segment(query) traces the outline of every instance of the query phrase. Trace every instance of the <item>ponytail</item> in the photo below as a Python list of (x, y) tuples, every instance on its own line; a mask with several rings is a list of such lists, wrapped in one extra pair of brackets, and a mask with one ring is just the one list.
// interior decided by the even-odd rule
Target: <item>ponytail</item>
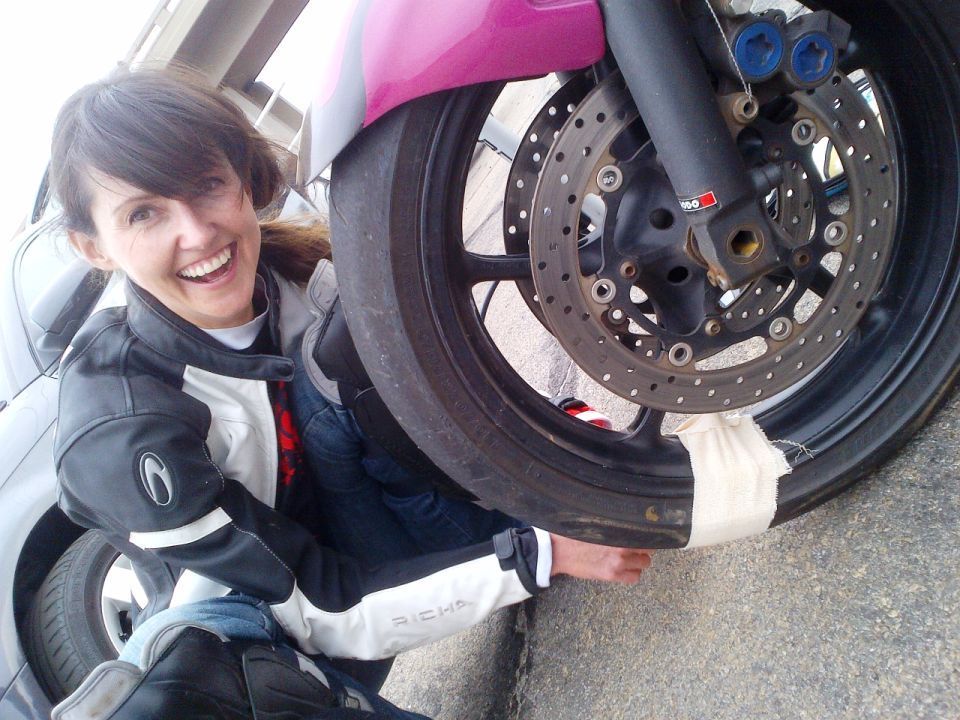
[(281, 220), (261, 221), (261, 245), (260, 256), (262, 261), (286, 279), (303, 286), (307, 284), (318, 262), (323, 259), (331, 259), (331, 248), (329, 238), (329, 228), (324, 222), (311, 218), (309, 222)]

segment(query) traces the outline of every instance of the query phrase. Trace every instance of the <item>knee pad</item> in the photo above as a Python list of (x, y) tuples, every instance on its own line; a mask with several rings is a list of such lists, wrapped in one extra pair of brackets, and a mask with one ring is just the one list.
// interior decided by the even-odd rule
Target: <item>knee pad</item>
[(308, 659), (289, 649), (252, 641), (228, 641), (207, 630), (185, 625), (156, 655), (146, 670), (122, 661), (110, 661), (97, 667), (76, 691), (54, 708), (51, 720), (262, 720), (321, 720), (375, 718), (367, 699), (324, 674)]

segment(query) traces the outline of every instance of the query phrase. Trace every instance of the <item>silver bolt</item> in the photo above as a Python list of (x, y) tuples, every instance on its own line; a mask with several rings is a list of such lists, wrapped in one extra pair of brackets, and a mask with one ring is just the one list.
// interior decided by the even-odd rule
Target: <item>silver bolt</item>
[(791, 131), (791, 137), (794, 143), (800, 146), (807, 146), (811, 144), (816, 140), (817, 130), (816, 124), (811, 119), (800, 119), (793, 127)]
[(625, 318), (625, 314), (623, 310), (616, 308), (618, 309), (613, 309), (610, 313), (611, 320), (616, 323), (621, 323)]
[(601, 191), (606, 192), (613, 192), (620, 188), (623, 178), (622, 173), (619, 168), (613, 165), (606, 165), (598, 172), (597, 179), (597, 183)]
[(693, 352), (691, 346), (685, 343), (678, 343), (669, 349), (668, 358), (671, 364), (678, 367), (684, 366), (690, 363), (693, 358)]
[(704, 326), (704, 330), (707, 335), (714, 336), (720, 333), (722, 327), (720, 322), (715, 319), (711, 319), (706, 322)]
[(758, 116), (759, 110), (759, 106), (753, 97), (745, 93), (738, 93), (733, 99), (730, 106), (734, 119), (741, 124), (746, 124), (751, 122)]
[(841, 245), (846, 240), (848, 233), (848, 229), (845, 223), (841, 221), (834, 221), (827, 225), (824, 231), (824, 238), (827, 244), (834, 247)]
[(774, 320), (769, 327), (769, 334), (772, 339), (778, 341), (784, 340), (790, 336), (793, 329), (793, 322), (787, 318), (779, 318)]
[(614, 298), (616, 294), (616, 286), (610, 281), (606, 279), (600, 279), (594, 283), (591, 289), (591, 296), (596, 302), (604, 304), (609, 304)]

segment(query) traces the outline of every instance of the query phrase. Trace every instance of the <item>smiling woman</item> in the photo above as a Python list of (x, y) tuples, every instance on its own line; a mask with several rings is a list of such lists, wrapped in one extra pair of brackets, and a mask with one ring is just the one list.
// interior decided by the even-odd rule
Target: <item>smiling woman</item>
[[(400, 465), (365, 432), (353, 410), (340, 402), (343, 385), (325, 376), (307, 339), (325, 335), (338, 312), (336, 301), (319, 304), (332, 289), (326, 229), (259, 223), (256, 211), (271, 205), (282, 181), (274, 150), (218, 91), (185, 71), (120, 70), (74, 94), (61, 111), (54, 137), (50, 176), (71, 241), (89, 262), (107, 272), (123, 272), (127, 305), (95, 313), (78, 332), (60, 371), (60, 413), (54, 445), (61, 508), (78, 525), (99, 529), (135, 565), (149, 599), (120, 658), (135, 665), (150, 687), (150, 648), (173, 627), (198, 625), (237, 642), (270, 643), (271, 663), (284, 665), (283, 651), (375, 662), (361, 670), (376, 690), (393, 654), (466, 628), (499, 608), (533, 595), (557, 573), (634, 583), (651, 560), (645, 551), (606, 548), (550, 535), (496, 511), (438, 495), (429, 479)], [(230, 661), (215, 641), (184, 632), (179, 670), (192, 675), (202, 666), (232, 666)], [(177, 691), (151, 690), (127, 703), (121, 693), (112, 718), (140, 717), (141, 703), (151, 704), (151, 717), (186, 716), (153, 712), (151, 691), (182, 709)], [(66, 701), (64, 713), (85, 713), (90, 683), (109, 682), (109, 671), (94, 672), (88, 685)], [(224, 701), (215, 677), (196, 690), (201, 704)], [(387, 717), (412, 718), (368, 692), (363, 700)], [(343, 324), (331, 343), (351, 365), (349, 334)], [(326, 677), (337, 677), (338, 666), (317, 661)], [(307, 659), (302, 657), (289, 671), (298, 676)], [(252, 631), (236, 631), (253, 616)]]
[[(121, 271), (171, 311), (202, 329), (234, 327), (253, 319), (253, 287), (261, 249), (261, 228), (256, 211), (272, 202), (283, 184), (273, 149), (235, 106), (218, 94), (208, 92), (200, 79), (186, 69), (131, 73), (124, 68), (103, 82), (89, 85), (65, 103), (55, 132), (51, 165), (54, 190), (63, 204), (63, 218), (72, 244), (91, 264), (105, 271)], [(310, 234), (295, 225), (267, 225), (268, 242), (283, 244), (285, 251), (271, 256), (287, 277), (298, 264), (294, 279), (305, 281), (303, 267), (311, 267), (330, 252), (319, 225)], [(162, 113), (151, 111), (149, 102), (174, 82), (182, 89), (167, 101)]]

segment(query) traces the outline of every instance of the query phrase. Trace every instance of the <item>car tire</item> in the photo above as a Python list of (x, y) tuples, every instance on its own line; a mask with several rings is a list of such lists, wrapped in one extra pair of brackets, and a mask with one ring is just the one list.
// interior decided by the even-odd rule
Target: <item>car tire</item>
[(56, 702), (75, 690), (91, 670), (102, 662), (116, 658), (118, 653), (107, 632), (101, 610), (102, 593), (107, 574), (120, 555), (97, 531), (89, 531), (74, 542), (55, 564), (39, 588), (27, 618), (24, 638), (26, 654), (37, 679), (51, 701)]

